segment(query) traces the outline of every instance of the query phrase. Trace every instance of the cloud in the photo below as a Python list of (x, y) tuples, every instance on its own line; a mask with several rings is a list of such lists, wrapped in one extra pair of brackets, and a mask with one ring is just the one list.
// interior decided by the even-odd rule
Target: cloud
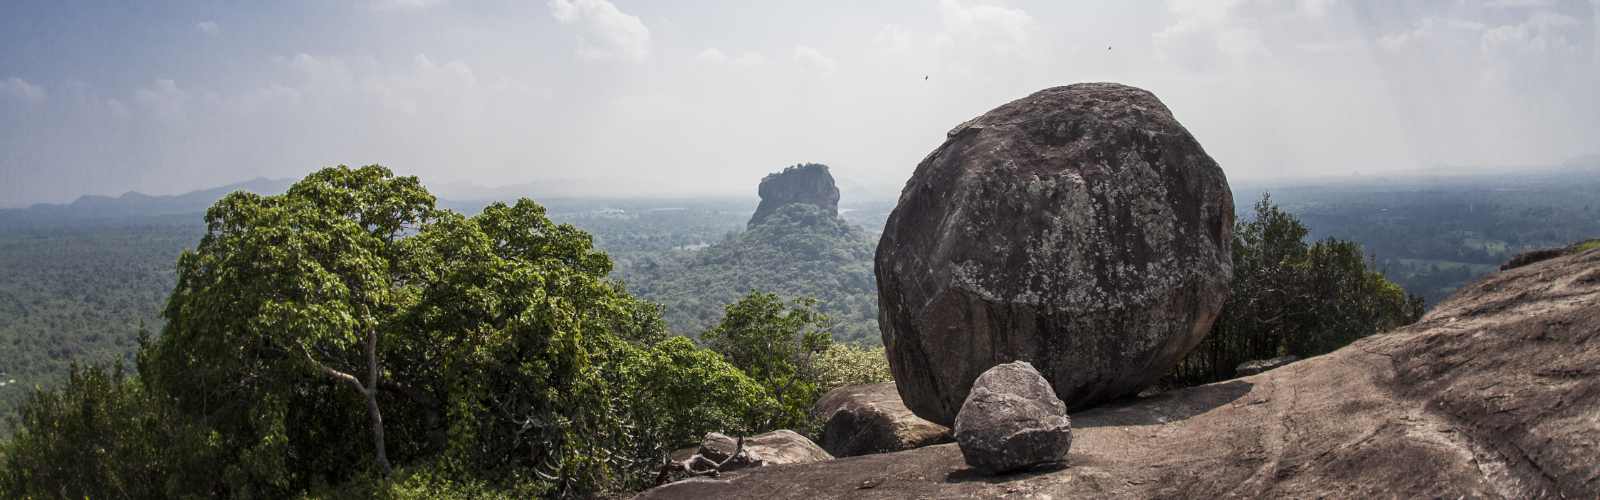
[(1450, 18), (1442, 18), (1429, 17), (1420, 20), (1409, 30), (1384, 35), (1378, 38), (1377, 42), (1380, 47), (1392, 51), (1397, 51), (1420, 45), (1438, 43), (1442, 40), (1466, 36), (1475, 37), (1487, 28), (1485, 24), (1474, 21)]
[(895, 24), (885, 24), (875, 36), (873, 43), (880, 51), (887, 53), (901, 53), (912, 49), (912, 33), (905, 27)]
[(833, 60), (816, 49), (808, 46), (801, 45), (794, 48), (793, 55), (794, 59), (815, 72), (824, 76), (832, 74), (837, 68), (837, 63)]
[(221, 31), (219, 24), (214, 21), (208, 20), (200, 22), (195, 25), (196, 29), (209, 36), (213, 36), (218, 35)]
[(34, 103), (41, 102), (46, 99), (47, 93), (43, 87), (29, 82), (18, 77), (11, 77), (4, 80), (0, 80), (0, 95), (26, 103)]
[(375, 10), (417, 10), (431, 8), (448, 3), (449, 0), (373, 0), (370, 7)]
[(1553, 5), (1552, 0), (1490, 0), (1484, 4), (1485, 7), (1492, 8), (1506, 9), (1525, 8), (1547, 8)]
[(191, 98), (188, 92), (180, 88), (174, 80), (168, 79), (158, 79), (148, 86), (138, 89), (134, 94), (135, 100), (157, 117), (166, 118), (173, 118), (181, 116), (187, 103)]
[(698, 61), (719, 64), (728, 62), (728, 56), (720, 50), (715, 48), (706, 48), (697, 54), (694, 58)]
[(936, 37), (936, 45), (975, 47), (1002, 54), (1014, 54), (1023, 51), (1028, 44), (1035, 22), (1032, 16), (1020, 8), (1010, 8), (999, 5), (987, 4), (964, 5), (960, 0), (942, 0), (939, 9), (945, 31)]
[(579, 44), (578, 53), (581, 58), (589, 60), (619, 60), (639, 62), (647, 58), (651, 48), (651, 32), (638, 17), (624, 13), (607, 0), (550, 0), (548, 5), (552, 16), (561, 24), (577, 26)]

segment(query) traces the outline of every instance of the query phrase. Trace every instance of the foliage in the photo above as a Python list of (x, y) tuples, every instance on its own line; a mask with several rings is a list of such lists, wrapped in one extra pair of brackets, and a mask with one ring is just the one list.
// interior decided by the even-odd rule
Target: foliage
[(206, 484), (201, 478), (209, 470), (210, 448), (205, 436), (161, 408), (136, 380), (128, 378), (121, 365), (100, 365), (85, 367), (74, 364), (63, 387), (32, 392), (20, 408), (17, 426), (21, 430), (4, 445), (4, 467), (0, 471), (0, 494), (9, 497), (41, 497), (87, 498), (102, 497), (141, 498), (204, 497), (210, 492), (185, 488), (190, 484)]
[[(760, 432), (768, 414), (789, 418), (797, 402), (778, 395), (814, 392), (806, 359), (826, 342), (822, 316), (806, 305), (784, 310), (772, 295), (737, 310), (716, 336), (760, 377), (748, 376), (718, 353), (666, 335), (658, 307), (634, 299), (608, 278), (612, 263), (581, 230), (549, 221), (544, 208), (530, 201), (490, 205), (471, 218), (438, 208), (416, 180), (372, 167), (322, 169), (275, 197), (236, 193), (218, 202), (207, 215), (207, 231), (198, 248), (182, 255), (162, 334), (139, 351), (139, 380), (95, 372), (74, 379), (61, 392), (39, 392), (7, 457), (8, 492), (46, 491), (70, 481), (86, 496), (295, 496), (300, 495), (412, 497), (594, 496), (645, 485), (666, 452), (709, 431)], [(126, 431), (103, 468), (76, 466), (96, 435), (114, 436)], [(82, 422), (81, 431), (62, 431), (57, 421)], [(393, 475), (383, 464), (384, 448), (397, 466)], [(138, 495), (119, 489), (140, 481)], [(793, 338), (794, 345), (758, 341)]]
[(761, 223), (703, 249), (677, 252), (637, 261), (619, 273), (641, 297), (664, 305), (669, 326), (681, 333), (704, 331), (717, 323), (723, 308), (753, 290), (771, 291), (787, 298), (808, 297), (817, 299), (817, 308), (837, 322), (831, 329), (835, 340), (865, 344), (878, 344), (876, 280), (872, 272), (874, 244), (861, 229), (809, 204), (784, 205)]
[(1264, 196), (1255, 206), (1254, 219), (1239, 222), (1234, 233), (1233, 250), (1234, 276), (1230, 296), (1207, 338), (1181, 362), (1169, 381), (1183, 386), (1233, 378), (1238, 363), (1290, 354), (1305, 357), (1330, 352), (1359, 338), (1414, 322), (1423, 312), (1422, 301), (1375, 272), (1356, 243), (1332, 239), (1306, 244), (1307, 228)]
[(707, 346), (764, 387), (767, 393), (780, 404), (779, 413), (769, 416), (759, 427), (786, 428), (804, 428), (810, 424), (808, 409), (820, 394), (818, 367), (815, 361), (818, 354), (826, 350), (832, 340), (826, 328), (828, 318), (816, 310), (814, 299), (800, 299), (787, 304), (775, 294), (755, 292), (726, 307), (724, 319), (714, 328), (702, 334), (701, 339)]
[[(133, 362), (141, 323), (159, 327), (159, 308), (173, 285), (172, 265), (185, 245), (191, 245), (203, 231), (194, 224), (163, 219), (147, 219), (124, 225), (86, 225), (12, 228), (0, 231), (0, 305), (0, 415), (11, 416), (33, 387), (53, 388), (67, 379), (71, 363)], [(0, 436), (10, 431), (0, 429)]]
[(819, 393), (824, 393), (838, 387), (889, 382), (893, 380), (888, 364), (884, 346), (869, 347), (842, 343), (832, 343), (816, 358), (817, 383)]

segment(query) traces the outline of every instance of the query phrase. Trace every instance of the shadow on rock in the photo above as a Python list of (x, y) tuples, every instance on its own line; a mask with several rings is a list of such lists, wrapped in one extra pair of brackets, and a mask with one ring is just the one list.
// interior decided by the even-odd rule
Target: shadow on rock
[(1021, 480), (1052, 473), (1068, 468), (1068, 462), (1055, 462), (1057, 463), (1042, 464), (1026, 470), (997, 475), (989, 475), (975, 468), (966, 468), (953, 471), (948, 474), (945, 479), (945, 483), (983, 482), (994, 484), (998, 484)]
[(1185, 389), (1181, 398), (1174, 396), (1173, 391), (1142, 398), (1131, 398), (1114, 401), (1103, 406), (1072, 415), (1074, 428), (1086, 428), (1106, 426), (1159, 425), (1183, 420), (1233, 402), (1250, 392), (1254, 385), (1241, 379)]

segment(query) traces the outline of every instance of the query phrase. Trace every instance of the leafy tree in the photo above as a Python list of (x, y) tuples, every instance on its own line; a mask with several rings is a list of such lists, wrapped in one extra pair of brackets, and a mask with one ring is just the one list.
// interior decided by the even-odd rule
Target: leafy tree
[(1295, 217), (1279, 209), (1265, 194), (1255, 206), (1254, 218), (1239, 222), (1234, 233), (1233, 250), (1234, 275), (1230, 295), (1207, 338), (1179, 364), (1168, 383), (1190, 385), (1232, 378), (1237, 365), (1246, 361), (1289, 355), (1307, 357), (1329, 352), (1369, 335), (1414, 322), (1423, 312), (1422, 299), (1412, 296), (1377, 272), (1356, 243), (1329, 238), (1309, 245), (1304, 241), (1309, 231)]
[(94, 498), (107, 497), (136, 498), (207, 497), (212, 493), (203, 488), (187, 489), (187, 485), (205, 485), (206, 463), (212, 458), (204, 435), (160, 407), (136, 380), (129, 378), (120, 365), (81, 366), (74, 364), (63, 387), (32, 392), (21, 406), (16, 424), (19, 430), (4, 446), (4, 467), (0, 471), (0, 496), (19, 498)]
[(779, 427), (801, 427), (808, 424), (807, 411), (819, 394), (818, 373), (814, 358), (831, 344), (831, 337), (826, 326), (828, 318), (815, 309), (815, 300), (802, 298), (787, 304), (774, 293), (753, 292), (736, 302), (727, 306), (724, 318), (716, 327), (702, 334), (701, 339), (710, 349), (719, 353), (730, 363), (760, 383), (782, 407), (781, 413), (769, 417), (773, 425)]
[[(186, 412), (205, 416), (238, 453), (239, 465), (224, 475), (231, 484), (258, 483), (271, 486), (263, 494), (288, 486), (297, 480), (288, 436), (292, 429), (332, 434), (356, 431), (349, 421), (302, 427), (290, 420), (297, 408), (322, 407), (339, 416), (338, 403), (354, 399), (365, 409), (371, 461), (385, 475), (391, 473), (379, 389), (385, 377), (383, 354), (388, 344), (408, 342), (398, 324), (419, 298), (418, 279), (404, 264), (412, 250), (405, 235), (438, 217), (433, 198), (413, 177), (395, 177), (380, 166), (353, 169), (343, 167), (318, 170), (277, 197), (237, 192), (222, 199), (205, 214), (208, 230), (197, 249), (179, 257), (177, 284), (164, 313), (167, 323), (142, 370)], [(347, 447), (313, 454), (333, 461), (363, 452)], [(336, 393), (329, 383), (345, 388), (346, 394)]]

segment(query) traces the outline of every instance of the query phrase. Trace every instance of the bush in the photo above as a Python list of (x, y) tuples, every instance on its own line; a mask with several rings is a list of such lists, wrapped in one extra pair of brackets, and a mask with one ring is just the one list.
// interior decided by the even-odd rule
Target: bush
[(1423, 312), (1422, 298), (1409, 295), (1377, 271), (1355, 243), (1331, 238), (1308, 245), (1304, 240), (1309, 231), (1299, 220), (1272, 204), (1265, 195), (1255, 206), (1255, 218), (1237, 223), (1232, 244), (1234, 273), (1230, 295), (1207, 338), (1184, 359), (1164, 383), (1181, 387), (1234, 378), (1237, 365), (1246, 361), (1289, 355), (1307, 357), (1329, 352), (1360, 338), (1417, 321)]
[(834, 343), (818, 355), (816, 362), (818, 393), (825, 393), (839, 387), (855, 385), (889, 382), (893, 380), (888, 365), (885, 348), (881, 346), (867, 347), (850, 344)]

